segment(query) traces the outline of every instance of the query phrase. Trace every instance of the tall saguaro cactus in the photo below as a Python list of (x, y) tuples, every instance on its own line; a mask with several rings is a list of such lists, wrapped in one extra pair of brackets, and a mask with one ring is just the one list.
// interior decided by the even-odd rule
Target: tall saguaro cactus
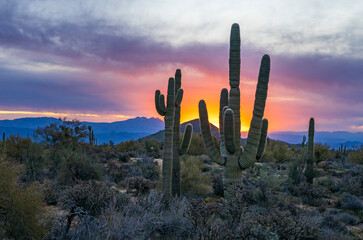
[(175, 104), (175, 100), (181, 97), (175, 97), (175, 82), (174, 78), (169, 78), (167, 94), (167, 104), (165, 107), (165, 98), (163, 94), (160, 94), (160, 90), (156, 90), (155, 95), (155, 104), (157, 112), (162, 116), (164, 116), (165, 128), (165, 133), (163, 154), (162, 175), (162, 189), (163, 193), (166, 198), (171, 196), (171, 176), (172, 170), (173, 148), (173, 128), (174, 124)]
[[(174, 124), (173, 139), (173, 152), (172, 175), (172, 180), (171, 178), (172, 183), (171, 188), (172, 186), (172, 196), (180, 196), (181, 184), (181, 172), (180, 155), (185, 154), (188, 150), (190, 144), (193, 131), (193, 128), (191, 124), (187, 124), (182, 141), (180, 145), (180, 115), (181, 105), (183, 94), (183, 89), (181, 89), (181, 70), (177, 68), (175, 75), (175, 94), (181, 99), (176, 99), (175, 104)], [(178, 91), (180, 93), (178, 96)]]
[(185, 130), (184, 137), (180, 145), (180, 107), (183, 96), (183, 89), (181, 89), (181, 73), (180, 69), (176, 69), (175, 78), (169, 78), (167, 101), (167, 105), (165, 108), (165, 98), (158, 89), (155, 93), (155, 104), (157, 112), (162, 116), (165, 116), (165, 133), (163, 162), (162, 173), (162, 185), (164, 196), (168, 199), (171, 195), (176, 196), (180, 196), (180, 169), (181, 169), (179, 156), (186, 153), (189, 147), (193, 130), (192, 125), (188, 124)]
[(225, 197), (229, 198), (230, 191), (241, 178), (242, 169), (250, 167), (256, 160), (262, 156), (266, 142), (268, 123), (267, 119), (263, 119), (269, 79), (270, 65), (270, 59), (268, 55), (263, 56), (260, 69), (255, 97), (253, 115), (245, 148), (241, 148), (240, 139), (240, 91), (239, 87), (240, 81), (240, 32), (238, 24), (233, 24), (230, 37), (229, 81), (230, 89), (228, 97), (228, 89), (222, 89), (220, 99), (219, 125), (220, 127), (220, 152), (214, 145), (211, 134), (206, 105), (203, 99), (199, 103), (199, 112), (201, 128), (204, 142), (207, 152), (211, 159), (217, 163), (224, 166), (224, 179)]
[(306, 164), (306, 168), (305, 175), (307, 182), (312, 183), (313, 183), (314, 173), (314, 166), (313, 168), (314, 162), (314, 127), (314, 118), (310, 118), (309, 125), (308, 141), (307, 145), (308, 149), (308, 155)]

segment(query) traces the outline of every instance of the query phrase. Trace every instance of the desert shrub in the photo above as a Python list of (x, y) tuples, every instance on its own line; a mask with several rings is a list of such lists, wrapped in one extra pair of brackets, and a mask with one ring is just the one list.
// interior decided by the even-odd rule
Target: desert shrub
[(293, 159), (289, 164), (288, 169), (288, 176), (291, 183), (292, 184), (298, 184), (303, 181), (304, 177), (303, 170), (304, 170), (304, 166), (303, 162), (297, 159)]
[(43, 147), (39, 144), (32, 142), (30, 138), (24, 138), (19, 135), (11, 135), (6, 139), (6, 143), (5, 153), (7, 157), (20, 163), (24, 164), (26, 168), (26, 174), (23, 180), (27, 181), (40, 180), (42, 171), (45, 165), (45, 160), (43, 152)]
[(116, 190), (113, 190), (111, 185), (106, 182), (101, 182), (91, 180), (93, 181), (78, 181), (76, 185), (66, 190), (61, 200), (61, 209), (71, 212), (75, 210), (76, 208), (80, 208), (84, 211), (89, 215), (94, 216), (98, 216), (108, 207), (111, 202), (115, 202), (118, 209), (128, 203), (128, 198), (123, 195)]
[(314, 145), (314, 154), (315, 158), (314, 160), (318, 163), (322, 161), (327, 161), (332, 160), (332, 152), (330, 151), (330, 147), (326, 144), (317, 143), (315, 144)]
[(327, 203), (323, 198), (329, 197), (328, 196), (329, 191), (325, 188), (318, 185), (312, 184), (310, 184), (306, 182), (303, 182), (298, 185), (289, 186), (289, 190), (292, 195), (297, 197), (301, 197), (304, 204), (307, 204), (313, 206), (319, 207), (323, 207), (327, 205)]
[(333, 192), (335, 192), (339, 191), (339, 185), (334, 181), (333, 180), (330, 176), (326, 176), (328, 177), (324, 177), (317, 179), (316, 184), (317, 182), (317, 185), (324, 187), (328, 189)]
[(70, 230), (66, 232), (67, 225), (67, 221), (59, 221), (59, 224), (54, 227), (51, 233), (51, 239), (141, 239), (190, 239), (191, 234), (188, 230), (188, 225), (183, 215), (186, 210), (186, 205), (184, 200), (175, 199), (168, 204), (167, 208), (162, 201), (162, 195), (151, 191), (150, 194), (137, 197), (134, 201), (129, 201), (127, 205), (119, 209), (115, 208), (113, 203), (108, 205), (106, 209), (100, 217), (95, 218), (85, 214), (81, 215)]
[(282, 185), (286, 180), (285, 178), (279, 175), (273, 173), (266, 169), (261, 171), (258, 177), (255, 181), (256, 187), (253, 192), (254, 198), (258, 204), (274, 204), (277, 198), (275, 194), (282, 190)]
[(261, 159), (262, 162), (284, 162), (289, 161), (292, 155), (292, 150), (288, 148), (288, 144), (278, 141), (269, 141), (269, 144), (267, 144), (264, 154)]
[(204, 167), (204, 165), (200, 158), (192, 156), (187, 156), (183, 157), (182, 161), (181, 172), (182, 170), (181, 177), (181, 189), (182, 193), (195, 194), (200, 195), (204, 195), (211, 191), (211, 180), (209, 174), (202, 174), (202, 170)]
[(154, 180), (158, 180), (160, 175), (160, 169), (157, 163), (158, 162), (153, 161), (153, 159), (149, 157), (145, 156), (144, 156), (141, 158), (137, 159), (136, 163), (134, 168), (139, 169), (140, 173), (133, 176), (141, 176), (146, 179)]
[(58, 183), (62, 185), (72, 185), (78, 180), (100, 180), (102, 176), (102, 172), (101, 168), (96, 165), (86, 154), (75, 152), (67, 152), (62, 163), (60, 167), (60, 172), (58, 178)]
[(274, 149), (274, 153), (273, 155), (276, 163), (277, 162), (284, 162), (289, 160), (290, 158), (290, 153), (288, 148), (286, 144), (277, 144)]
[(143, 147), (141, 143), (137, 141), (133, 140), (128, 140), (130, 141), (125, 141), (118, 144), (116, 147), (119, 152), (127, 152), (131, 154), (131, 156), (135, 156), (138, 154), (143, 152)]
[(355, 211), (359, 211), (363, 210), (363, 205), (360, 199), (357, 197), (348, 193), (344, 193), (340, 199), (341, 208)]
[(126, 163), (121, 163), (116, 160), (112, 160), (108, 162), (106, 166), (106, 174), (112, 178), (110, 179), (116, 183), (118, 183), (123, 180), (128, 176), (130, 175), (131, 168), (130, 164)]
[(118, 157), (118, 160), (124, 163), (125, 163), (129, 162), (130, 158), (130, 154), (128, 153), (120, 153)]
[(150, 192), (150, 190), (156, 187), (156, 183), (142, 177), (132, 177), (127, 179), (124, 185), (126, 185), (126, 188), (128, 192), (132, 192), (134, 189), (136, 195), (148, 193)]
[[(187, 153), (190, 155), (196, 156), (203, 155), (203, 154), (206, 155), (207, 153), (205, 148), (203, 139), (201, 134), (193, 134), (192, 137), (191, 141), (190, 146)], [(218, 150), (219, 148), (219, 143), (218, 139), (214, 136), (212, 136), (213, 141), (217, 148)]]
[(361, 145), (360, 148), (357, 149), (349, 152), (349, 158), (352, 163), (357, 164), (363, 164), (363, 145)]
[(41, 188), (43, 192), (43, 200), (46, 204), (51, 205), (56, 205), (58, 202), (61, 190), (60, 189), (57, 185), (50, 180), (46, 178), (47, 179), (43, 179), (41, 186)]
[(325, 232), (332, 236), (341, 236), (339, 235), (348, 233), (346, 226), (340, 219), (338, 212), (334, 209), (330, 210), (323, 216), (323, 219), (320, 225), (320, 226), (324, 231)]
[(359, 218), (356, 217), (348, 213), (343, 213), (339, 215), (339, 220), (344, 223), (348, 225), (355, 225), (359, 223)]
[(0, 161), (0, 239), (41, 239), (46, 234), (46, 214), (45, 205), (42, 201), (42, 192), (39, 190), (40, 188), (36, 183), (28, 186), (23, 186), (16, 182), (19, 176), (20, 170), (19, 166), (13, 165), (1, 158)]
[(338, 186), (339, 191), (343, 193), (344, 192), (346, 192), (350, 194), (358, 196), (358, 197), (363, 196), (363, 190), (362, 192), (363, 186), (363, 172), (361, 172), (356, 175), (354, 177), (352, 173), (350, 173), (344, 174), (342, 177), (337, 180)]
[(161, 143), (159, 141), (152, 139), (144, 139), (142, 143), (144, 147), (144, 151), (145, 151), (147, 155), (157, 158), (161, 157)]

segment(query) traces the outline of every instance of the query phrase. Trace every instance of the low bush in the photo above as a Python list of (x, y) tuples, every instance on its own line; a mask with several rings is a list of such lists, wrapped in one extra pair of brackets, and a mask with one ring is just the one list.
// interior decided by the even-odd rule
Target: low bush
[(360, 199), (357, 197), (348, 193), (344, 193), (340, 199), (341, 207), (341, 208), (356, 211), (362, 211), (363, 209), (363, 205)]
[(76, 208), (80, 208), (84, 211), (91, 216), (99, 216), (109, 205), (112, 202), (116, 203), (115, 207), (118, 209), (128, 203), (128, 198), (126, 197), (115, 189), (112, 189), (111, 185), (105, 182), (91, 181), (78, 181), (77, 184), (72, 187), (67, 189), (63, 194), (61, 201), (61, 209), (71, 212), (75, 210)]
[(17, 182), (20, 172), (19, 166), (11, 164), (2, 158), (0, 158), (0, 239), (41, 239), (45, 236), (48, 222), (47, 218), (47, 214), (44, 203), (42, 201), (42, 193), (38, 184), (32, 184), (27, 186), (23, 186), (18, 183)]
[(60, 167), (60, 172), (58, 178), (58, 183), (61, 185), (65, 185), (69, 186), (75, 184), (79, 179), (84, 181), (89, 180), (100, 180), (102, 176), (102, 171), (100, 167), (95, 163), (85, 154), (77, 152), (64, 152), (65, 154), (63, 157), (62, 163)]
[(204, 195), (210, 192), (212, 187), (210, 175), (206, 173), (203, 174), (202, 171), (204, 167), (202, 160), (198, 157), (191, 156), (187, 156), (182, 158), (181, 179), (181, 189), (182, 193), (187, 194), (191, 194)]
[(134, 189), (136, 195), (148, 193), (153, 189), (156, 187), (156, 183), (142, 177), (131, 177), (126, 180), (124, 184), (125, 185), (128, 192), (132, 192)]
[(320, 163), (318, 162), (324, 161), (328, 161), (332, 160), (332, 153), (329, 146), (326, 144), (325, 144), (318, 143), (314, 144), (314, 150), (315, 162)]
[(349, 152), (349, 158), (352, 163), (357, 164), (363, 164), (363, 145), (361, 145), (360, 148), (354, 150)]

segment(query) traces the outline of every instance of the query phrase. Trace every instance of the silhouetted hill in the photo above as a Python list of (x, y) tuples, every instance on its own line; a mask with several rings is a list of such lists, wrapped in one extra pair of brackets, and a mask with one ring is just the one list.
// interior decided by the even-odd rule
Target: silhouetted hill
[[(349, 148), (363, 144), (363, 132), (354, 133), (342, 131), (331, 132), (323, 131), (315, 132), (314, 142), (326, 143), (330, 146), (334, 148), (338, 148), (341, 144), (345, 145)], [(308, 132), (272, 132), (267, 135), (271, 138), (294, 144), (301, 144), (303, 136), (308, 136)]]
[[(111, 140), (116, 144), (122, 141), (137, 139), (149, 135), (158, 131), (164, 127), (164, 123), (161, 119), (154, 118), (136, 117), (136, 118), (109, 123), (104, 123), (82, 122), (87, 125), (91, 126), (97, 139), (98, 144), (107, 143)], [(23, 118), (11, 120), (0, 120), (0, 132), (5, 132), (6, 136), (19, 134), (24, 137), (28, 136), (32, 137), (35, 129), (39, 127), (45, 127), (45, 126), (61, 120), (56, 118), (46, 117), (42, 117), (38, 118)]]
[[(162, 142), (164, 138), (164, 122), (157, 118), (136, 117), (136, 118), (109, 123), (105, 123), (83, 122), (86, 124), (92, 126), (95, 136), (98, 140), (98, 144), (107, 143), (111, 140), (116, 144), (122, 141), (134, 139), (139, 139), (145, 137), (155, 139)], [(5, 132), (7, 136), (15, 134), (18, 134), (24, 137), (33, 135), (34, 130), (39, 127), (43, 127), (51, 123), (59, 121), (57, 118), (45, 117), (41, 117), (37, 118), (23, 118), (11, 120), (0, 120), (0, 133)], [(315, 132), (315, 142), (326, 143), (334, 148), (338, 148), (342, 144), (347, 145), (349, 148), (363, 144), (363, 132), (352, 133), (343, 131), (338, 131), (334, 132)], [(269, 132), (268, 134), (269, 138), (283, 141), (292, 144), (301, 144), (302, 138), (304, 135), (308, 136), (307, 132)], [(194, 133), (200, 133), (199, 119), (195, 119), (181, 124), (181, 132), (184, 132), (185, 126), (189, 123), (193, 125)], [(215, 125), (211, 124), (211, 130), (213, 135), (219, 138), (219, 130)], [(242, 133), (243, 139), (241, 140), (243, 146), (245, 142), (246, 133)]]
[[(201, 133), (200, 124), (199, 119), (195, 119), (181, 124), (180, 128), (180, 132), (183, 133), (184, 133), (186, 125), (190, 123), (193, 127), (193, 133)], [(162, 130), (150, 135), (143, 138), (148, 139), (153, 139), (162, 142), (164, 141), (164, 130)], [(219, 140), (219, 131), (217, 127), (215, 125), (211, 124), (210, 125), (212, 134), (218, 138)]]

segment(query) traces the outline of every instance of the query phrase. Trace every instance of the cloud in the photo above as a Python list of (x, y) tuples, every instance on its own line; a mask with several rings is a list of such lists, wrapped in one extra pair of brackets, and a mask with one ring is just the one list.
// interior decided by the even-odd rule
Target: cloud
[(3, 1), (0, 6), (0, 106), (4, 109), (59, 111), (80, 111), (84, 113), (93, 113), (156, 116), (153, 104), (153, 95), (156, 88), (166, 88), (167, 77), (172, 76), (176, 68), (182, 68), (185, 94), (183, 115), (189, 118), (197, 117), (197, 103), (202, 98), (207, 99), (212, 109), (217, 109), (219, 91), (223, 87), (228, 87), (228, 45), (229, 27), (232, 22), (239, 22), (241, 27), (242, 47), (241, 92), (245, 126), (249, 122), (260, 60), (264, 53), (269, 53), (272, 60), (269, 97), (267, 111), (276, 129), (305, 127), (304, 117), (314, 116), (328, 128), (345, 128), (362, 123), (356, 119), (363, 115), (362, 83), (363, 67), (362, 49), (363, 37), (359, 27), (361, 13), (358, 2), (352, 2), (356, 7), (348, 7), (334, 0), (328, 5), (319, 0), (313, 3), (269, 2), (258, 2), (234, 1), (221, 5), (217, 1), (204, 4), (189, 1), (172, 5), (164, 1), (149, 2), (145, 1), (108, 1), (101, 4), (96, 1), (79, 2), (73, 1), (36, 1)]

